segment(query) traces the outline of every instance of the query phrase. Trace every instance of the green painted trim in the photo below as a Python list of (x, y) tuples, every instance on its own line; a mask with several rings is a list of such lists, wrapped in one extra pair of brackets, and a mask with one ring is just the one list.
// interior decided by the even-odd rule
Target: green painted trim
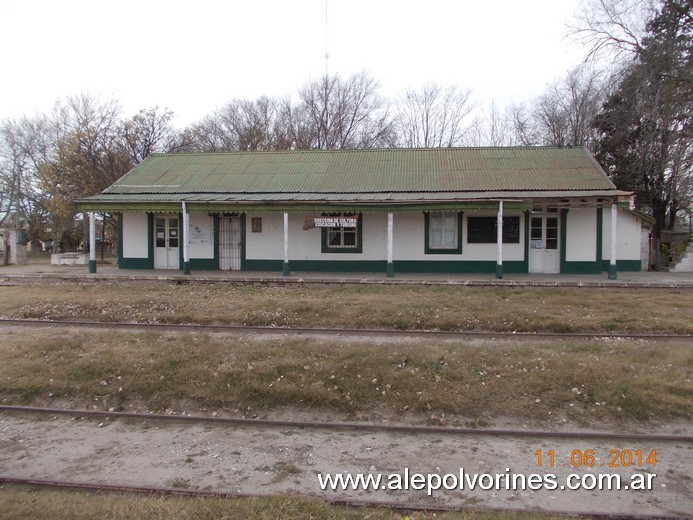
[(240, 246), (241, 250), (241, 260), (240, 258), (241, 270), (246, 269), (245, 265), (246, 259), (246, 234), (247, 236), (246, 227), (246, 216), (245, 212), (240, 214), (241, 238), (241, 242)]
[(567, 220), (568, 208), (562, 208), (560, 212), (560, 221), (559, 225), (560, 229), (559, 234), (560, 246), (560, 273), (565, 273), (567, 269), (567, 258), (566, 260), (567, 252)]
[[(373, 211), (404, 212), (441, 210), (464, 211), (476, 210), (487, 211), (497, 211), (498, 201), (436, 201), (427, 203), (418, 201), (413, 203), (403, 202), (375, 202), (371, 204), (335, 201), (329, 204), (322, 204), (298, 203), (294, 204), (282, 203), (224, 203), (212, 202), (208, 204), (186, 200), (188, 212), (196, 211), (209, 212), (245, 212), (272, 211), (305, 212), (311, 213), (320, 212), (350, 211), (367, 212)], [(180, 200), (170, 202), (98, 202), (94, 201), (77, 204), (80, 211), (117, 212), (128, 211), (143, 211), (155, 213), (180, 212)], [(509, 210), (531, 210), (533, 203), (529, 201), (522, 202), (504, 202), (504, 209)]]
[[(486, 273), (495, 275), (497, 265), (496, 261), (459, 261), (455, 260), (447, 261), (438, 261), (424, 260), (422, 261), (394, 261), (395, 269), (399, 272), (424, 273)], [(502, 265), (504, 274), (511, 273), (515, 274), (526, 273), (526, 262), (522, 261), (504, 261)]]
[[(642, 264), (641, 260), (617, 260), (616, 265), (617, 271), (622, 272), (637, 272), (642, 270)], [(602, 260), (602, 271), (608, 271), (610, 266), (610, 260)]]
[(128, 211), (173, 213), (180, 211), (180, 202), (172, 202), (130, 203), (106, 202), (102, 203), (92, 202), (93, 203), (79, 204), (80, 211), (116, 212), (121, 212)]
[(525, 240), (524, 245), (524, 261), (523, 259), (524, 266), (524, 270), (521, 272), (528, 273), (529, 271), (529, 264), (530, 242), (530, 220), (531, 210), (523, 211), (524, 217), (524, 236)]
[(282, 272), (283, 276), (289, 276), (290, 274), (290, 266), (289, 262), (285, 261), (283, 262), (282, 263)]
[[(497, 265), (495, 261), (438, 261), (424, 260), (408, 261), (394, 261), (392, 267), (394, 272), (405, 273), (484, 273), (495, 275)], [(290, 272), (387, 272), (387, 262), (383, 260), (290, 260)], [(260, 259), (245, 259), (243, 270), (250, 271), (283, 272), (284, 260)], [(503, 274), (515, 274), (526, 273), (526, 261), (504, 261), (503, 266)], [(133, 265), (126, 268), (151, 268), (144, 265)], [(131, 259), (136, 261), (145, 259)]]
[(496, 269), (495, 273), (496, 279), (502, 279), (503, 277), (503, 264), (496, 263)]
[(602, 271), (601, 266), (601, 262), (583, 261), (567, 261), (563, 267), (562, 265), (561, 274), (601, 274)]
[(147, 258), (124, 258), (120, 260), (118, 265), (120, 269), (153, 269), (152, 261)]
[(609, 264), (608, 275), (608, 279), (612, 280), (616, 280), (617, 278), (617, 266), (613, 264)]
[(96, 260), (89, 260), (89, 270), (88, 272), (92, 274), (97, 273), (97, 264)]
[(463, 211), (458, 211), (458, 221), (457, 225), (458, 229), (458, 235), (457, 239), (458, 243), (458, 247), (453, 249), (433, 248), (429, 247), (430, 241), (430, 212), (425, 210), (424, 215), (425, 222), (424, 231), (424, 254), (462, 254), (463, 234)]
[(184, 274), (189, 274), (189, 265), (187, 266), (188, 272), (185, 272), (186, 266), (184, 261), (183, 240), (187, 240), (187, 236), (188, 230), (184, 229), (183, 222), (183, 215), (179, 211), (178, 216), (178, 232), (179, 266), (179, 270), (182, 270)]
[(620, 208), (636, 217), (637, 218), (651, 225), (655, 224), (656, 221), (654, 217), (651, 216), (636, 209), (630, 209), (630, 207), (625, 208), (620, 206)]
[(190, 263), (189, 261), (183, 263), (183, 274), (190, 274)]
[[(247, 259), (244, 261), (242, 261), (242, 271), (268, 271), (283, 272), (283, 260), (257, 259)], [(292, 266), (294, 263), (292, 261)]]
[(219, 221), (219, 214), (217, 213), (212, 214), (213, 220), (213, 261), (215, 266), (211, 269), (219, 269), (219, 230), (220, 226)]
[(155, 234), (154, 225), (154, 213), (147, 213), (147, 230), (148, 252), (148, 258), (150, 266), (153, 270), (154, 264), (154, 238)]
[(123, 261), (123, 213), (117, 213), (117, 227), (118, 261), (118, 265), (121, 266)]
[(392, 262), (388, 262), (386, 268), (386, 277), (394, 277), (395, 273), (394, 266)]
[[(382, 272), (386, 271), (386, 261), (348, 260), (291, 260), (290, 265), (291, 271), (296, 272)], [(249, 271), (283, 271), (284, 260), (248, 260), (246, 269)]]
[(190, 258), (189, 261), (189, 269), (197, 271), (200, 270), (219, 270), (218, 259), (212, 259)]
[(362, 254), (363, 248), (363, 214), (359, 212), (358, 215), (356, 232), (357, 243), (356, 247), (330, 247), (328, 241), (328, 230), (331, 228), (321, 228), (321, 253), (333, 253), (346, 254), (350, 253), (355, 254)]
[(118, 265), (119, 269), (153, 269), (153, 227), (154, 223), (153, 214), (147, 213), (147, 244), (148, 258), (127, 258), (123, 257), (123, 213), (118, 213)]
[(603, 259), (603, 208), (598, 206), (597, 211), (596, 238), (596, 261), (600, 266)]

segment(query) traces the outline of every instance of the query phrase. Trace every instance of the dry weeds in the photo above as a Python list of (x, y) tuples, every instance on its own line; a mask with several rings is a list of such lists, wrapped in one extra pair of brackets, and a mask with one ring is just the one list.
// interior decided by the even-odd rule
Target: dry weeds
[(0, 510), (0, 519), (27, 520), (49, 517), (53, 520), (86, 520), (97, 519), (124, 520), (186, 518), (193, 518), (197, 520), (241, 518), (245, 519), (300, 520), (330, 520), (341, 519), (401, 520), (407, 518), (414, 520), (440, 519), (445, 520), (547, 520), (552, 519), (571, 520), (565, 516), (551, 516), (538, 513), (527, 514), (511, 513), (439, 513), (435, 514), (415, 513), (409, 515), (384, 509), (331, 506), (322, 502), (294, 497), (283, 496), (262, 498), (245, 498), (233, 499), (147, 496), (127, 496), (127, 500), (123, 500), (124, 495), (56, 492), (20, 492), (2, 491), (3, 506)]
[(632, 341), (552, 342), (520, 343), (509, 342), (433, 343), (425, 340), (395, 341), (379, 344), (374, 341), (319, 337), (237, 337), (220, 334), (171, 334), (74, 331), (67, 337), (46, 329), (31, 331), (7, 328), (0, 346), (0, 388), (3, 404), (45, 404), (51, 401), (70, 402), (73, 407), (125, 410), (146, 406), (149, 411), (167, 412), (183, 403), (193, 408), (250, 416), (287, 407), (305, 410), (325, 410), (345, 418), (374, 420), (395, 416), (403, 420), (424, 420), (437, 424), (491, 421), (498, 416), (525, 420), (573, 421), (595, 425), (610, 421), (689, 418), (693, 410), (691, 373), (693, 357), (689, 344), (667, 344)]
[(0, 317), (48, 320), (95, 320), (111, 322), (229, 324), (276, 326), (348, 327), (402, 329), (509, 331), (525, 332), (544, 331), (560, 332), (693, 333), (693, 290), (565, 288), (462, 287), (422, 286), (244, 285), (225, 282), (205, 284), (170, 284), (146, 281), (66, 282), (0, 288)]

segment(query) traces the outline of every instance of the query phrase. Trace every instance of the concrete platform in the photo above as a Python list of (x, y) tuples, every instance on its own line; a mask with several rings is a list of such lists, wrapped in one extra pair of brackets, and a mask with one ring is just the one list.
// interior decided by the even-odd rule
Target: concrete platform
[(501, 279), (496, 279), (494, 274), (452, 274), (396, 273), (394, 277), (388, 277), (383, 273), (349, 273), (293, 272), (288, 276), (283, 276), (281, 272), (225, 271), (194, 271), (186, 276), (181, 270), (125, 270), (111, 264), (98, 265), (96, 274), (89, 274), (87, 266), (58, 266), (45, 263), (33, 263), (23, 266), (0, 266), (0, 282), (20, 278), (25, 279), (140, 280), (248, 283), (302, 283), (446, 285), (477, 286), (529, 286), (552, 287), (615, 287), (670, 288), (693, 288), (693, 273), (655, 272), (619, 272), (616, 280), (609, 280), (606, 272), (599, 275), (525, 274), (507, 274)]

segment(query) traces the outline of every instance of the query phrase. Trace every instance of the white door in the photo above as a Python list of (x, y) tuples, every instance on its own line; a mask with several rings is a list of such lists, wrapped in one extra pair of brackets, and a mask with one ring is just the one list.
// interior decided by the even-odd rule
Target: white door
[(225, 217), (220, 219), (219, 244), (219, 266), (220, 270), (241, 270), (241, 219), (238, 217)]
[(154, 269), (179, 269), (179, 245), (180, 241), (179, 230), (179, 223), (177, 215), (159, 215), (154, 218), (155, 229), (154, 232)]
[(534, 273), (560, 273), (560, 265), (559, 230), (559, 217), (548, 215), (532, 215), (530, 223), (530, 242), (529, 265), (529, 272)]

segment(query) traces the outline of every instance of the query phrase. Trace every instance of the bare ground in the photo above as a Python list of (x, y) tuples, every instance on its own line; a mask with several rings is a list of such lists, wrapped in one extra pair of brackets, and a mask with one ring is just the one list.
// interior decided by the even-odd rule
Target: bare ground
[[(688, 515), (693, 514), (693, 497), (690, 493), (692, 446), (688, 444), (665, 443), (636, 445), (622, 441), (539, 440), (526, 438), (350, 431), (335, 432), (294, 428), (263, 428), (199, 425), (129, 420), (105, 421), (59, 417), (45, 419), (5, 414), (0, 417), (0, 473), (7, 476), (40, 479), (264, 494), (291, 493), (330, 499), (355, 499), (432, 504), (577, 512), (608, 512), (613, 514)], [(404, 474), (406, 468), (412, 473), (459, 474), (461, 467), (468, 474), (555, 474), (559, 489), (570, 473), (617, 473), (625, 480), (635, 473), (653, 474), (653, 490), (587, 491), (563, 490), (438, 490), (428, 497), (426, 491), (321, 491), (317, 474), (340, 473)], [(656, 467), (646, 463), (629, 467), (609, 467), (609, 450), (657, 450)], [(569, 463), (572, 450), (594, 450), (596, 460), (594, 468), (572, 468)], [(556, 465), (550, 468), (545, 458), (542, 468), (537, 465), (536, 450), (555, 450)]]

